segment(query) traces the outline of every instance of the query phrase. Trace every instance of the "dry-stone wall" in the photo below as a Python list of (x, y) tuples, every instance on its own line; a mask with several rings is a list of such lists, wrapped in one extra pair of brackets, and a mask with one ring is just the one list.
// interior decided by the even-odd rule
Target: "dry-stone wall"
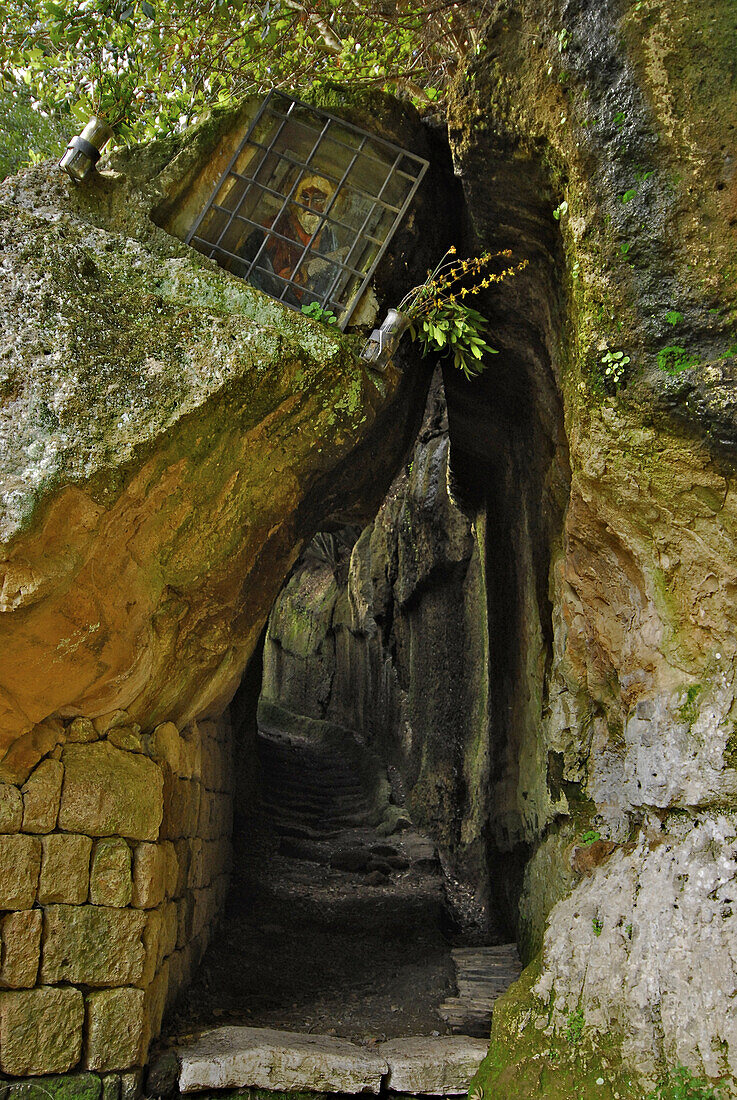
[(232, 801), (229, 730), (226, 721), (195, 723), (182, 730), (167, 722), (145, 735), (123, 710), (98, 718), (49, 721), (36, 728), (0, 766), (0, 1070), (11, 1078), (89, 1070), (110, 1082), (144, 1065), (150, 1042), (160, 1030), (163, 1013), (189, 979), (206, 946), (211, 928), (226, 895), (229, 868)]

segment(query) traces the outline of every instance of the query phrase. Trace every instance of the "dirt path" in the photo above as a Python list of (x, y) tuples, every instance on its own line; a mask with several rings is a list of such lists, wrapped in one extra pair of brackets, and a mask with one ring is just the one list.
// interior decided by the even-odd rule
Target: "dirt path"
[(448, 1028), (436, 1009), (456, 988), (441, 871), (430, 842), (410, 829), (385, 839), (365, 822), (370, 810), (354, 769), (331, 747), (328, 751), (286, 738), (259, 738), (264, 791), (269, 792), (258, 817), (240, 821), (235, 838), (233, 886), (222, 925), (206, 955), (196, 981), (169, 1020), (165, 1042), (224, 1023), (320, 1032), (366, 1042), (412, 1035), (447, 1034)]

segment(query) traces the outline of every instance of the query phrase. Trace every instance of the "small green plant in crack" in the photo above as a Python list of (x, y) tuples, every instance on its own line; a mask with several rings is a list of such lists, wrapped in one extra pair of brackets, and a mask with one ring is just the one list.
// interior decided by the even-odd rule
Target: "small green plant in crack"
[(628, 939), (632, 941), (633, 931), (633, 927), (632, 923), (628, 923), (625, 927), (625, 933)]
[(622, 204), (626, 204), (636, 197), (637, 193), (637, 188), (632, 188), (627, 190), (622, 194), (621, 199)]
[(674, 326), (684, 320), (684, 315), (676, 310), (670, 310), (665, 315), (665, 320), (669, 325)]
[(625, 355), (624, 351), (614, 351), (607, 349), (601, 358), (600, 362), (603, 369), (602, 373), (605, 381), (611, 383), (616, 389), (621, 385), (625, 374), (627, 364), (631, 361), (630, 356)]
[(579, 1044), (583, 1036), (585, 1021), (583, 1011), (580, 1009), (570, 1011), (566, 1017), (566, 1023), (565, 1036), (570, 1044), (574, 1045)]
[(600, 918), (596, 916), (592, 918), (592, 926), (594, 934), (597, 938), (602, 934), (604, 926), (603, 922)]
[(684, 347), (672, 345), (661, 348), (657, 355), (657, 364), (660, 369), (672, 376), (683, 372), (699, 364), (699, 358), (688, 353)]
[(702, 684), (692, 684), (687, 689), (685, 695), (685, 699), (679, 710), (679, 715), (682, 721), (687, 724), (689, 732), (690, 732), (699, 714), (699, 707), (698, 700), (703, 690)]
[(334, 312), (321, 306), (318, 302), (314, 301), (301, 307), (301, 312), (315, 320), (319, 321), (327, 325), (334, 326), (338, 324), (338, 319)]
[(624, 242), (620, 245), (619, 251), (622, 256), (626, 257), (630, 251), (632, 246), (632, 241)]
[(695, 1077), (686, 1066), (678, 1066), (660, 1081), (654, 1091), (648, 1094), (646, 1100), (721, 1100), (723, 1094), (720, 1088), (712, 1086), (702, 1078)]
[(553, 212), (553, 217), (556, 221), (560, 221), (562, 217), (566, 215), (568, 211), (568, 203), (564, 200), (557, 206)]
[(626, 113), (623, 111), (618, 111), (614, 116), (613, 120), (615, 125), (621, 128), (626, 121)]
[(597, 841), (601, 839), (601, 835), (599, 831), (595, 830), (586, 830), (581, 836), (579, 840), (579, 847), (588, 847)]
[(558, 32), (557, 37), (558, 46), (561, 53), (568, 49), (572, 37), (570, 32), (565, 28)]

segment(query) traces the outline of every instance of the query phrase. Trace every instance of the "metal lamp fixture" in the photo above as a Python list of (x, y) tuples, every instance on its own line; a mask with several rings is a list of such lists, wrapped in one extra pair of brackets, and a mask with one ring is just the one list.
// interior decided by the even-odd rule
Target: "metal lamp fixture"
[(85, 182), (95, 170), (95, 166), (101, 157), (101, 151), (104, 146), (113, 136), (112, 128), (106, 121), (95, 117), (88, 122), (81, 135), (75, 136), (70, 142), (64, 155), (59, 163), (59, 167), (67, 172), (73, 181), (80, 183)]

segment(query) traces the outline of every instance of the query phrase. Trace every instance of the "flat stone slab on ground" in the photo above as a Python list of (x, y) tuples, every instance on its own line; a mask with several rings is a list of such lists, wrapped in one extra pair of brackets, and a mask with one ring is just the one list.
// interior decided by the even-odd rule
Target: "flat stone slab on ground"
[(394, 1092), (439, 1096), (464, 1095), (468, 1092), (468, 1085), (488, 1051), (488, 1041), (464, 1035), (434, 1037), (412, 1037), (393, 1040), (378, 1045), (376, 1049), (379, 1057), (385, 1060), (389, 1067), (388, 1088)]
[(182, 1093), (208, 1089), (251, 1087), (276, 1091), (310, 1091), (354, 1094), (364, 1092), (378, 1094), (388, 1067), (383, 1057), (345, 1040), (323, 1035), (301, 1034), (270, 1029), (230, 1026), (210, 1031), (191, 1044), (176, 1049), (180, 1064), (179, 1088)]

